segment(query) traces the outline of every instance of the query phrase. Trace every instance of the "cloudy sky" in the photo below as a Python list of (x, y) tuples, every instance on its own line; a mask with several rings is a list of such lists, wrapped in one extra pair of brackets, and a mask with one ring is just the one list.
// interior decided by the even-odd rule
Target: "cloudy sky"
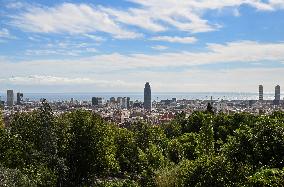
[(209, 91), (224, 92), (257, 92), (258, 84), (263, 84), (266, 92), (273, 92), (275, 84), (284, 85), (284, 0), (111, 0), (70, 0), (66, 1), (58, 0), (41, 1), (37, 0), (0, 0), (0, 92), (10, 89), (25, 92), (129, 92), (141, 91), (146, 81), (151, 83), (153, 91), (160, 92), (205, 92)]

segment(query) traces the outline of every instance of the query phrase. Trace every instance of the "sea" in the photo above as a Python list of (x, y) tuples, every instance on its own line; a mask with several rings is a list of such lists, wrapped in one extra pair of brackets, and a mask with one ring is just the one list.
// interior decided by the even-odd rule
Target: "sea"
[[(47, 99), (49, 101), (70, 101), (72, 97), (74, 100), (83, 101), (91, 101), (92, 97), (102, 97), (105, 101), (112, 97), (130, 97), (134, 101), (138, 100), (139, 101), (143, 101), (143, 92), (97, 92), (95, 93), (24, 93), (24, 99), (28, 99), (32, 101), (38, 101), (43, 98)], [(200, 100), (208, 100), (212, 98), (214, 100), (258, 100), (258, 93), (245, 93), (239, 92), (241, 93), (231, 92), (152, 92), (152, 100), (158, 101), (163, 100), (175, 98), (179, 100), (182, 99), (195, 100), (199, 99)], [(264, 96), (264, 100), (274, 100), (274, 93), (265, 93)], [(6, 101), (6, 93), (0, 93), (1, 100)], [(16, 98), (16, 94), (14, 92), (15, 96)]]

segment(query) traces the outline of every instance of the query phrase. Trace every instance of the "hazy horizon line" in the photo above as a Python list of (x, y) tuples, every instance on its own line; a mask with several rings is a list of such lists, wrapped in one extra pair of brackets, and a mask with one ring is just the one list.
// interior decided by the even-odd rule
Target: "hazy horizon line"
[[(139, 93), (143, 94), (143, 91), (139, 92), (140, 91), (128, 91), (130, 92), (124, 91), (99, 91), (95, 92), (22, 92), (20, 93), (31, 94), (86, 94), (103, 93)], [(166, 94), (175, 93), (231, 93), (248, 94), (258, 94), (258, 92), (249, 92), (239, 91), (241, 92), (233, 91), (198, 91), (200, 92), (192, 91), (185, 91), (175, 92), (167, 91), (163, 91), (153, 92), (152, 90), (152, 94), (161, 93), (168, 93)], [(274, 94), (274, 92), (264, 92), (264, 94)], [(6, 94), (6, 92), (0, 92), (0, 94)], [(15, 93), (19, 92), (21, 91), (17, 91)], [(280, 92), (283, 93), (284, 95), (284, 92)], [(13, 90), (12, 88), (11, 90)]]

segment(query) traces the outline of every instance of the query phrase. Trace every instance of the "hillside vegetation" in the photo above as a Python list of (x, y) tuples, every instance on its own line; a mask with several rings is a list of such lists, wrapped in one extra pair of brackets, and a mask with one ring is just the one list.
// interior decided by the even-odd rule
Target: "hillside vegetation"
[(221, 114), (215, 115), (209, 112), (197, 112), (186, 118), (184, 114), (180, 114), (171, 122), (158, 126), (141, 122), (133, 124), (128, 128), (121, 128), (105, 121), (99, 116), (88, 111), (80, 110), (55, 116), (48, 104), (44, 102), (41, 108), (31, 113), (17, 113), (12, 116), (5, 128), (2, 120), (0, 120), (0, 186), (104, 186), (115, 187), (148, 186), (167, 187), (200, 186), (284, 186), (284, 113), (278, 112), (271, 115), (257, 116), (243, 113), (230, 115)]

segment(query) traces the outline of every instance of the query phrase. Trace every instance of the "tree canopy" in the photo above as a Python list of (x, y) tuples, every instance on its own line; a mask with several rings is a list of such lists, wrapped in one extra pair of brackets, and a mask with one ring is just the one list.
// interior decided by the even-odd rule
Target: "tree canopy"
[(187, 118), (184, 114), (177, 115), (175, 119), (164, 124), (158, 125), (139, 122), (131, 124), (126, 128), (119, 127), (115, 124), (107, 122), (97, 115), (89, 111), (79, 110), (58, 115), (54, 115), (48, 103), (44, 101), (41, 108), (29, 113), (16, 113), (10, 118), (9, 126), (5, 127), (1, 116), (0, 121), (0, 186), (107, 186), (111, 187), (142, 186), (172, 187), (179, 186), (284, 186), (284, 113), (278, 112), (271, 115), (257, 116), (245, 113), (227, 115), (210, 112), (195, 112)]

